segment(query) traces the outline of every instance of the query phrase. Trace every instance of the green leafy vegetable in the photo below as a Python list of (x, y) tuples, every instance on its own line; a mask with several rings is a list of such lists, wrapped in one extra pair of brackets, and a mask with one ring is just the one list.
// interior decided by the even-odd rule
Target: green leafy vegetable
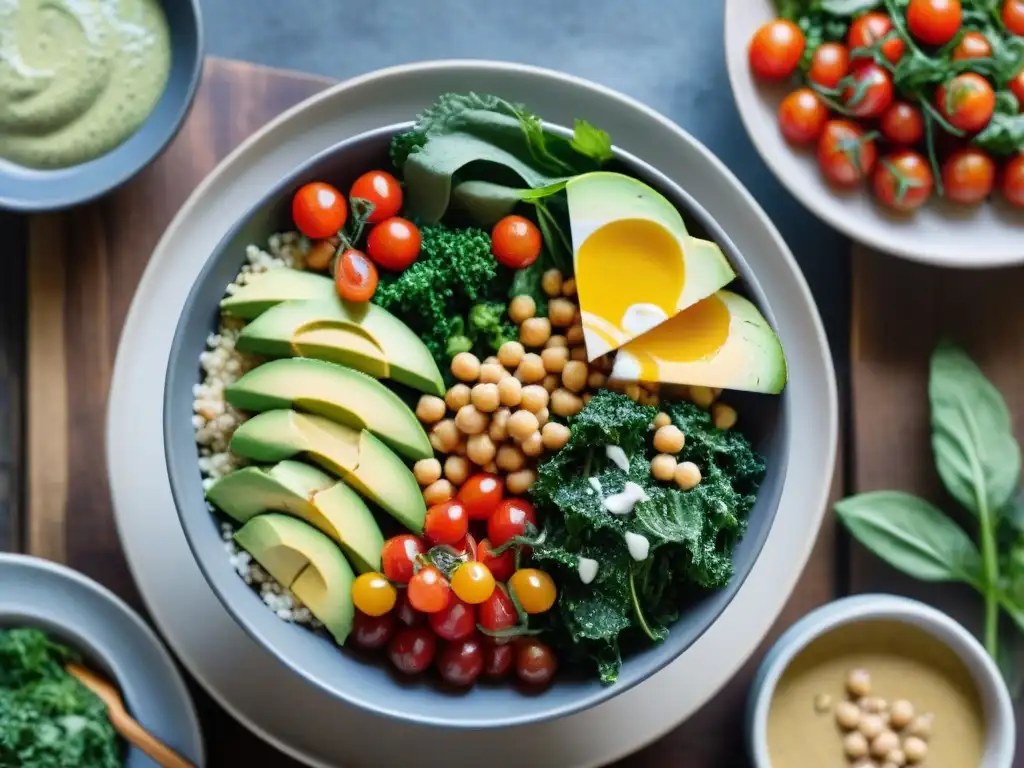
[(611, 142), (608, 133), (595, 127), (583, 119), (575, 119), (574, 132), (571, 142), (572, 148), (600, 163), (611, 160), (613, 156)]

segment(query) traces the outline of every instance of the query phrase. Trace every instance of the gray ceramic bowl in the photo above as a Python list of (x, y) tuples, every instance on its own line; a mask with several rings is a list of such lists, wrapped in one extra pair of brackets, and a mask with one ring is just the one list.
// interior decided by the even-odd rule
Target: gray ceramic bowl
[[(171, 658), (151, 629), (122, 601), (103, 587), (80, 574), (57, 564), (28, 556), (0, 553), (0, 628), (35, 627), (80, 653), (88, 665), (117, 683), (129, 713), (149, 731), (195, 765), (202, 766), (205, 762), (202, 736), (197, 717), (185, 686)], [(125, 746), (126, 768), (152, 768), (156, 764), (137, 749)]]
[(170, 28), (172, 51), (171, 69), (165, 91), (150, 115), (140, 128), (123, 143), (110, 152), (91, 161), (63, 169), (49, 170), (33, 170), (0, 160), (0, 208), (23, 212), (37, 212), (60, 209), (87, 202), (124, 184), (155, 159), (178, 132), (191, 106), (202, 70), (203, 52), (203, 35), (198, 0), (160, 0)]
[[(713, 623), (738, 590), (762, 548), (774, 518), (785, 475), (789, 441), (784, 431), (786, 410), (791, 407), (788, 395), (773, 397), (730, 395), (743, 417), (745, 431), (768, 460), (768, 474), (751, 515), (749, 530), (735, 553), (735, 576), (725, 589), (697, 594), (664, 643), (627, 657), (616, 685), (602, 686), (595, 677), (560, 675), (556, 684), (541, 694), (527, 694), (510, 685), (478, 685), (466, 693), (445, 692), (427, 676), (420, 680), (398, 680), (389, 671), (381, 653), (373, 657), (337, 647), (320, 636), (279, 620), (238, 576), (227, 560), (215, 518), (210, 515), (204, 499), (192, 424), (192, 388), (199, 378), (198, 358), (217, 323), (219, 301), (242, 265), (247, 244), (263, 244), (271, 233), (292, 229), (289, 203), (296, 188), (312, 180), (328, 180), (344, 190), (364, 170), (386, 166), (389, 137), (406, 125), (384, 127), (348, 140), (314, 158), (279, 183), (226, 236), (211, 255), (187, 299), (177, 325), (166, 376), (164, 398), (165, 444), (171, 487), (185, 534), (207, 581), (232, 616), (257, 641), (298, 674), (335, 697), (376, 713), (412, 722), (450, 728), (495, 728), (548, 720), (591, 707), (634, 686), (676, 658)], [(641, 178), (668, 196), (686, 216), (693, 232), (718, 242), (738, 272), (742, 289), (775, 324), (769, 304), (743, 259), (727, 236), (701, 207), (669, 179), (635, 157), (617, 151), (617, 160), (626, 172)]]

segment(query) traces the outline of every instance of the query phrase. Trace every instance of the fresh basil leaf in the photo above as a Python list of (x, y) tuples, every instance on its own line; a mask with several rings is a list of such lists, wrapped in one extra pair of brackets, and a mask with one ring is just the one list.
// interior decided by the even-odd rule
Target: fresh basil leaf
[(1021, 468), (1020, 448), (1013, 435), (1011, 417), (1003, 397), (962, 350), (950, 343), (941, 343), (932, 355), (929, 389), (931, 404), (932, 446), (939, 475), (952, 496), (968, 509), (976, 513), (985, 510), (995, 513), (1003, 509), (1017, 489)]
[(876, 555), (894, 567), (918, 579), (928, 581), (962, 581), (980, 589), (981, 558), (976, 546), (961, 528), (942, 512), (926, 501), (906, 493), (891, 491), (874, 491), (847, 498), (837, 503), (835, 509), (840, 519), (853, 536)]
[(493, 226), (502, 218), (512, 213), (518, 203), (524, 202), (528, 203), (546, 198), (559, 192), (565, 188), (566, 181), (559, 181), (537, 189), (514, 187), (483, 180), (468, 180), (456, 184), (452, 191), (452, 204), (464, 209), (480, 226), (487, 227)]
[(1024, 114), (1009, 115), (1004, 112), (996, 112), (987, 126), (976, 136), (974, 142), (979, 146), (999, 155), (1010, 155), (1024, 150)]
[(600, 163), (613, 159), (612, 145), (608, 133), (595, 127), (585, 120), (575, 119), (574, 130), (571, 146), (578, 152), (591, 158)]

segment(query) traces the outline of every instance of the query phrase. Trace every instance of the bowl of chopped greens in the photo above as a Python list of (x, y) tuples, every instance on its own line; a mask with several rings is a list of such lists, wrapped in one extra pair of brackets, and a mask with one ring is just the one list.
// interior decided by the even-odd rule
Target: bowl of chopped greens
[(64, 669), (68, 663), (82, 664), (117, 685), (129, 714), (148, 731), (196, 767), (204, 764), (203, 743), (198, 721), (182, 679), (157, 637), (129, 607), (97, 583), (62, 566), (22, 555), (0, 554), (0, 765), (22, 768), (57, 768), (61, 766), (87, 766), (98, 768), (140, 768), (154, 764), (140, 750), (128, 746), (115, 732), (108, 718), (105, 704)]
[(343, 701), (385, 716), (440, 727), (493, 728), (547, 720), (591, 707), (639, 683), (683, 653), (716, 620), (743, 583), (769, 534), (788, 468), (786, 357), (772, 321), (771, 301), (726, 233), (681, 186), (638, 158), (616, 149), (607, 133), (579, 118), (572, 129), (554, 126), (499, 96), (445, 93), (413, 122), (383, 127), (341, 142), (287, 174), (227, 233), (207, 261), (180, 314), (165, 378), (164, 424), (168, 474), (181, 522), (200, 569), (227, 610), (252, 637), (301, 677)]

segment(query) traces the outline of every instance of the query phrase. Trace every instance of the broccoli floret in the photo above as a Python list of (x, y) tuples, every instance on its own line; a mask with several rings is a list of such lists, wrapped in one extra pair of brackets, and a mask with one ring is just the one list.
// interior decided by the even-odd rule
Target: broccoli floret
[(397, 134), (392, 138), (389, 150), (390, 158), (394, 167), (398, 170), (401, 171), (409, 155), (423, 147), (426, 142), (426, 135), (420, 132), (412, 130)]
[(490, 302), (475, 305), (471, 310), (469, 316), (469, 326), (471, 335), (476, 339), (478, 345), (489, 351), (497, 350), (504, 342), (517, 339), (517, 329), (507, 318), (507, 307), (504, 303), (496, 302)]

